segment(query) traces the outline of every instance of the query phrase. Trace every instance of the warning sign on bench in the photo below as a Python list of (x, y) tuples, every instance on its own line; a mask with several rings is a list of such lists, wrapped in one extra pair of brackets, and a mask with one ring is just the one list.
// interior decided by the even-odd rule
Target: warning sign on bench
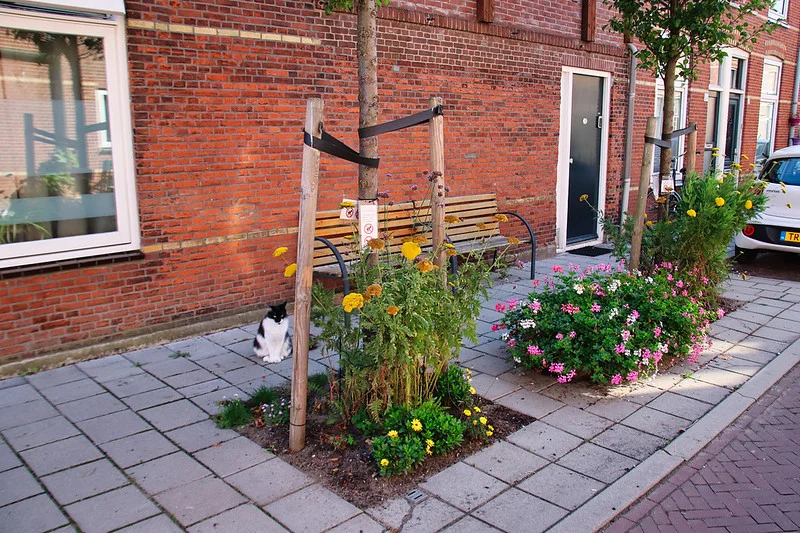
[(359, 232), (361, 239), (361, 247), (366, 247), (370, 240), (378, 237), (378, 209), (377, 200), (360, 200), (358, 206)]

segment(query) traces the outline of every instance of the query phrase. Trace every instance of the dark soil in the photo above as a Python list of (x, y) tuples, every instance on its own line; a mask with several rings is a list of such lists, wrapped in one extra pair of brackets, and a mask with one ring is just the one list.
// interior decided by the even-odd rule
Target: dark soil
[(769, 251), (759, 253), (757, 257), (749, 264), (733, 262), (732, 267), (734, 272), (733, 276), (744, 274), (748, 276), (755, 276), (792, 281), (800, 281), (800, 261), (798, 261), (798, 254), (785, 252), (777, 252)]
[[(288, 453), (288, 427), (256, 427), (252, 424), (238, 429), (242, 434), (274, 453), (342, 497), (360, 508), (370, 507), (408, 492), (420, 482), (467, 456), (533, 422), (533, 418), (482, 399), (477, 404), (495, 429), (493, 438), (487, 441), (477, 440), (469, 441), (449, 455), (428, 457), (417, 471), (406, 476), (386, 478), (379, 477), (376, 464), (370, 455), (369, 446), (355, 428), (338, 424), (329, 424), (325, 415), (319, 407), (309, 414), (306, 429), (306, 447), (298, 453)], [(336, 450), (330, 442), (351, 435), (356, 444)]]

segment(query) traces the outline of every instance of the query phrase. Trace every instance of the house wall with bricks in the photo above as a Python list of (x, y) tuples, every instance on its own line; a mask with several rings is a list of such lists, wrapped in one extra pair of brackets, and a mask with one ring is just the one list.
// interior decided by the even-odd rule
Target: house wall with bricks
[[(265, 309), (268, 304), (293, 298), (293, 283), (283, 277), (284, 262), (270, 256), (275, 247), (288, 245), (290, 262), (296, 249), (303, 124), (307, 99), (323, 98), (325, 130), (356, 148), (358, 120), (355, 16), (344, 12), (327, 16), (311, 2), (238, 0), (234, 2), (126, 0), (128, 62), (136, 176), (143, 259), (113, 264), (85, 266), (0, 280), (0, 363), (108, 343), (108, 350), (143, 335), (164, 334), (171, 329)], [(611, 14), (598, 0), (595, 42), (582, 41), (580, 0), (495, 0), (495, 20), (490, 24), (476, 21), (476, 0), (396, 0), (379, 11), (378, 31), (380, 118), (381, 123), (425, 109), (431, 96), (442, 96), (445, 108), (445, 177), (451, 196), (495, 191), (501, 208), (520, 212), (532, 223), (541, 253), (554, 251), (562, 68), (568, 65), (611, 74), (606, 212), (615, 217), (620, 211), (629, 60), (622, 38), (601, 29)], [(420, 198), (429, 159), (426, 125), (380, 136), (379, 186), (396, 202)], [(335, 208), (343, 198), (357, 198), (357, 166), (322, 154), (318, 210)], [(778, 139), (786, 139), (787, 100), (791, 98), (799, 10), (794, 8), (787, 25), (773, 39), (786, 43)], [(636, 182), (646, 117), (652, 113), (655, 85), (646, 73), (639, 72), (632, 167)], [(705, 110), (701, 93), (690, 90), (690, 119), (705, 125)], [(752, 144), (752, 116), (746, 111), (744, 145)], [(760, 76), (754, 60), (750, 76)]]

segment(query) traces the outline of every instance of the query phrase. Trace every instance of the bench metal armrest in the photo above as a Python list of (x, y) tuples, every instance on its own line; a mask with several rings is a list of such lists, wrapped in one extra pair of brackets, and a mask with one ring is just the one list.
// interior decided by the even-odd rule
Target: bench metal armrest
[(315, 240), (321, 242), (330, 249), (337, 261), (341, 274), (340, 278), (343, 283), (343, 287), (344, 295), (347, 296), (350, 292), (350, 287), (346, 263), (345, 262), (341, 254), (333, 243), (329, 240), (323, 237), (315, 236)]
[(535, 277), (536, 249), (536, 244), (535, 235), (530, 225), (526, 219), (521, 215), (514, 212), (507, 211), (505, 212), (501, 212), (501, 214), (514, 216), (522, 222), (525, 226), (529, 234), (531, 242), (531, 265), (530, 278), (532, 281)]

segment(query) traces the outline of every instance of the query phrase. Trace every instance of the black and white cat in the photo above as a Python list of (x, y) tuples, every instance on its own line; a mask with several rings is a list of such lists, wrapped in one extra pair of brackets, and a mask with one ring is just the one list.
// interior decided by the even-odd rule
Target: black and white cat
[(286, 309), (286, 302), (271, 306), (259, 325), (258, 331), (253, 343), (255, 356), (262, 357), (265, 363), (276, 363), (292, 355), (293, 348), (291, 335), (288, 330), (288, 321)]

